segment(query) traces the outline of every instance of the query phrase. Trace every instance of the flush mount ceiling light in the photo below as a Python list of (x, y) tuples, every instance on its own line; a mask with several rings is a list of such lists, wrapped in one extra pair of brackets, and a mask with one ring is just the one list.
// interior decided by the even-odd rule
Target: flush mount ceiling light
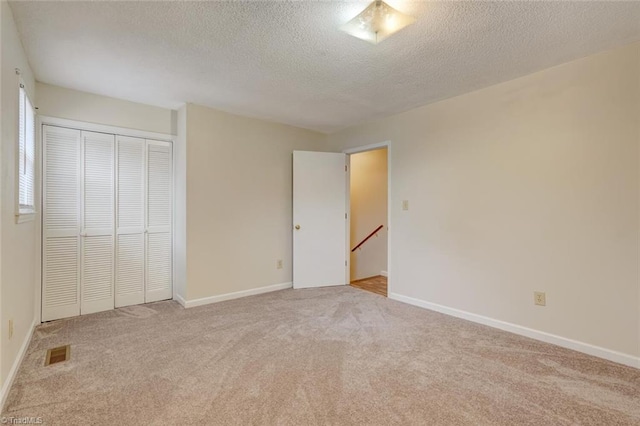
[(341, 27), (341, 30), (346, 32), (351, 35), (374, 44), (377, 44), (391, 35), (414, 22), (415, 18), (402, 13), (380, 0), (376, 0), (358, 15)]

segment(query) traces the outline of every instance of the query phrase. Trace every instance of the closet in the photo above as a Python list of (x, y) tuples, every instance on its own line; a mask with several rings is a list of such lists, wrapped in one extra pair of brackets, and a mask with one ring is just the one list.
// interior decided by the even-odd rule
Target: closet
[(125, 306), (172, 298), (172, 144), (167, 142), (47, 125), (42, 125), (43, 174), (42, 221), (42, 320), (46, 321), (102, 311)]

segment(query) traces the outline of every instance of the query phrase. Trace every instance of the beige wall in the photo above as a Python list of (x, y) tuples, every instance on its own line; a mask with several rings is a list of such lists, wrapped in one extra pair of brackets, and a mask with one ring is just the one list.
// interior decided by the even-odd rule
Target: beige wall
[(37, 98), (38, 114), (48, 116), (104, 125), (168, 134), (177, 134), (177, 117), (176, 112), (172, 110), (73, 90), (41, 83), (37, 83)]
[[(638, 276), (640, 99), (640, 43), (575, 61), (495, 86), (339, 132), (329, 137), (331, 147), (336, 150), (391, 140), (390, 292), (501, 320), (631, 355), (640, 356), (640, 293)], [(547, 307), (533, 305), (533, 291), (547, 292)], [(401, 211), (402, 200), (410, 200), (410, 211)]]
[[(0, 252), (0, 315), (1, 319), (0, 336), (0, 382), (4, 386), (10, 370), (16, 360), (21, 346), (30, 333), (30, 329), (35, 317), (35, 299), (36, 227), (34, 221), (17, 224), (15, 218), (16, 165), (18, 100), (19, 88), (15, 68), (19, 68), (31, 99), (35, 97), (35, 83), (18, 35), (10, 8), (6, 2), (0, 2), (1, 13), (1, 132), (0, 167), (1, 171)], [(8, 323), (11, 318), (14, 322), (14, 336), (9, 340), (8, 335)]]
[[(187, 105), (187, 142), (186, 146), (187, 168), (187, 299), (190, 300), (292, 281), (291, 259), (292, 255), (292, 150), (324, 150), (325, 135), (297, 128), (234, 115), (195, 105)], [(276, 269), (276, 259), (284, 259), (283, 269)]]
[(385, 225), (377, 236), (370, 239), (357, 250), (351, 253), (350, 265), (351, 275), (351, 280), (355, 280), (375, 276), (387, 271), (387, 186), (388, 182), (387, 167), (387, 148), (352, 154), (350, 158), (350, 232), (351, 248), (355, 246), (380, 225)]

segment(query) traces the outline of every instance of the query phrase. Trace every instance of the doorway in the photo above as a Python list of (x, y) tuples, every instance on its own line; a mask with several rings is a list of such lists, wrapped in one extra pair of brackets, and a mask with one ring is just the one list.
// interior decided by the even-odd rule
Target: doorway
[(350, 221), (349, 225), (350, 255), (350, 286), (387, 297), (388, 290), (388, 172), (388, 149), (386, 145), (375, 149), (371, 149), (350, 153), (349, 160), (350, 165), (349, 186)]
[[(391, 274), (388, 264), (388, 249), (391, 235), (387, 226), (389, 219), (391, 141), (346, 150), (341, 153), (327, 152), (293, 151), (292, 243), (293, 289), (347, 285), (361, 288), (386, 296), (389, 289), (393, 289), (393, 280), (388, 281)], [(356, 168), (351, 185), (352, 174), (350, 164), (352, 160)], [(376, 208), (371, 207), (371, 198), (375, 198)], [(380, 167), (371, 167), (371, 163), (378, 163)], [(362, 158), (364, 164), (370, 167), (360, 167)], [(355, 195), (351, 196), (351, 188), (355, 189)], [(359, 158), (354, 156), (363, 153)]]

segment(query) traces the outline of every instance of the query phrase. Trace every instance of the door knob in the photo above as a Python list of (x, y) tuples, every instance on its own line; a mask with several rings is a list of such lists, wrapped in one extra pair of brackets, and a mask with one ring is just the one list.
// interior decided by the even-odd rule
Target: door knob
[(298, 230), (301, 228), (300, 225), (295, 225), (295, 229)]

